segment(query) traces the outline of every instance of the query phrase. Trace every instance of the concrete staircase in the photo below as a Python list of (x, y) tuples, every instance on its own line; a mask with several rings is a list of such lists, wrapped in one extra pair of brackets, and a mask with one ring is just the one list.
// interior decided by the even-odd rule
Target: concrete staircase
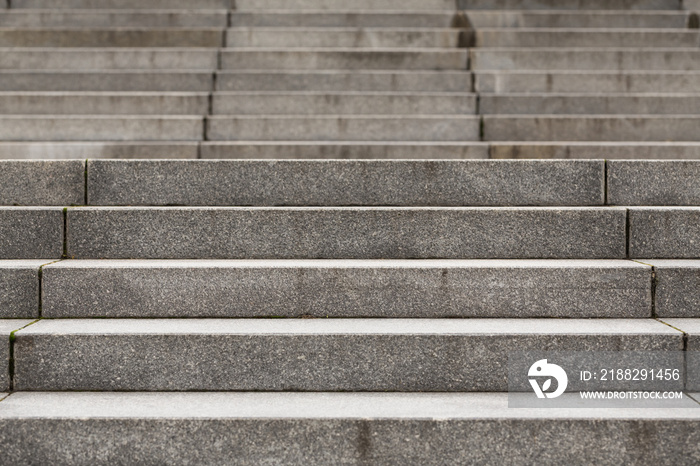
[[(1, 356), (0, 389), (12, 393), (0, 402), (0, 448), (9, 464), (489, 464), (576, 463), (695, 464), (699, 454), (700, 384), (695, 374), (700, 373), (700, 234), (697, 229), (700, 214), (699, 161), (478, 161), (341, 161), (248, 160), (148, 161), (91, 160), (85, 161), (5, 161), (0, 166), (0, 330), (9, 343)], [(672, 408), (508, 408), (508, 360), (513, 351), (638, 351), (685, 355), (684, 376), (676, 387), (686, 392), (686, 405)]]
[[(0, 0), (0, 158), (75, 159), (0, 161), (0, 335), (8, 343), (0, 347), (0, 462), (10, 464), (360, 464), (689, 464), (700, 460), (700, 160), (622, 160), (700, 158), (698, 4), (665, 0), (262, 0), (175, 0)], [(674, 387), (685, 393), (684, 405), (672, 408), (509, 408), (509, 355), (544, 351), (681, 353), (684, 374)], [(463, 160), (555, 157), (561, 160)], [(563, 398), (576, 405), (577, 383)]]
[(237, 1), (234, 8), (227, 0), (188, 1), (12, 0), (0, 14), (0, 158), (291, 158), (636, 158), (700, 158), (699, 114), (700, 44), (698, 5), (678, 0), (551, 1), (437, 0), (347, 2), (312, 0)]

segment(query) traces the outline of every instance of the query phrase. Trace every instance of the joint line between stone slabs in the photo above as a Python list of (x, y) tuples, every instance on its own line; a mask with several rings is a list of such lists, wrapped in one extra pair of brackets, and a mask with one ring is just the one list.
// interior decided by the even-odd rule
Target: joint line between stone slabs
[(609, 187), (608, 176), (609, 168), (607, 159), (604, 159), (604, 166), (603, 189), (603, 204), (605, 205), (609, 205), (608, 202), (609, 197), (608, 192)]
[(84, 176), (84, 205), (89, 205), (88, 198), (88, 163), (89, 159), (85, 159)]
[(4, 401), (6, 399), (11, 395), (9, 393), (1, 397), (0, 398), (0, 402)]
[(35, 319), (35, 320), (27, 324), (20, 328), (14, 330), (10, 333), (9, 338), (9, 359), (8, 364), (9, 386), (9, 392), (14, 392), (14, 379), (15, 375), (14, 366), (14, 342), (16, 338), (15, 333), (21, 330), (40, 321), (42, 319)]
[[(700, 405), (700, 401), (692, 396), (687, 392), (685, 392), (685, 394), (686, 396)], [(2, 401), (1, 399), (0, 401)]]
[(43, 302), (43, 268), (49, 265), (57, 263), (62, 261), (65, 259), (60, 259), (44, 264), (39, 267), (38, 274), (39, 285), (38, 318), (40, 319), (42, 318)]
[(651, 267), (651, 310), (652, 318), (657, 319), (656, 310), (656, 291), (657, 285), (656, 274), (656, 270), (654, 265), (637, 260), (631, 259), (633, 262), (641, 264), (647, 266)]
[(68, 258), (67, 251), (67, 217), (68, 207), (64, 207), (63, 210), (63, 249), (61, 259), (65, 259)]
[(626, 209), (625, 211), (626, 215), (625, 222), (625, 231), (626, 251), (626, 258), (630, 260), (630, 209)]
[(682, 333), (683, 337), (682, 339), (683, 343), (684, 370), (683, 386), (687, 388), (688, 368), (687, 354), (688, 348), (688, 337), (689, 337), (688, 333), (683, 330), (668, 323), (659, 318), (654, 318), (659, 322)]

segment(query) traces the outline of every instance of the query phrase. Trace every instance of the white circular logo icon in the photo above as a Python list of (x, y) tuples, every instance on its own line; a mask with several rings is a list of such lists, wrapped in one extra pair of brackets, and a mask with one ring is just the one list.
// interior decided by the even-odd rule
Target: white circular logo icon
[[(566, 372), (558, 365), (548, 363), (546, 358), (536, 362), (531, 366), (528, 372), (529, 381), (534, 391), (538, 398), (557, 398), (565, 392), (568, 384), (568, 378)], [(548, 392), (552, 387), (552, 379), (556, 379), (557, 383), (556, 389), (552, 393)], [(537, 378), (546, 378), (540, 386)]]

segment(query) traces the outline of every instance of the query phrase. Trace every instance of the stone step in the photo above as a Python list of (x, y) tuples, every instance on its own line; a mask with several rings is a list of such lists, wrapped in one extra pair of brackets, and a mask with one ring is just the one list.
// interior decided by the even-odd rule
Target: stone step
[(206, 115), (209, 107), (209, 93), (122, 92), (118, 93), (109, 92), (0, 92), (0, 113), (7, 115), (17, 114), (24, 115), (46, 114), (55, 115)]
[[(321, 259), (419, 259), (426, 258), (471, 259), (502, 258), (621, 259), (626, 257), (626, 209), (613, 207), (444, 207), (440, 208), (364, 207), (86, 207), (67, 209), (67, 257), (81, 259), (106, 258), (117, 259), (139, 258), (148, 259)], [(29, 257), (54, 257), (44, 254)], [(5, 228), (16, 231), (16, 227), (11, 225)]]
[(681, 205), (696, 206), (700, 205), (700, 187), (697, 182), (700, 172), (700, 164), (694, 161), (608, 161), (607, 169), (608, 202), (613, 205), (658, 206), (668, 206)]
[(165, 72), (140, 70), (141, 71), (117, 70), (89, 71), (47, 70), (5, 70), (0, 72), (0, 91), (25, 91), (40, 92), (44, 91), (107, 92), (126, 92), (130, 91), (155, 92), (209, 92), (213, 87), (213, 73), (209, 71), (184, 71), (170, 70)]
[(604, 11), (589, 10), (573, 11), (534, 11), (465, 11), (464, 13), (473, 27), (480, 28), (566, 28), (570, 29), (589, 28), (659, 28), (682, 29), (686, 28), (690, 25), (692, 13), (685, 11), (642, 11), (638, 10)]
[[(700, 411), (689, 396), (685, 407), (662, 409), (624, 408), (571, 409), (563, 408), (534, 408), (510, 409), (507, 393), (136, 393), (14, 392), (0, 404), (0, 428), (4, 433), (0, 445), (8, 461), (14, 464), (29, 463), (38, 459), (46, 463), (75, 463), (78, 457), (86, 464), (138, 463), (146, 457), (159, 464), (230, 463), (232, 459), (258, 464), (292, 464), (325, 465), (334, 463), (390, 465), (395, 464), (437, 464), (436, 457), (448, 464), (464, 464), (485, 462), (534, 464), (544, 457), (553, 463), (570, 463), (572, 450), (577, 452), (576, 459), (585, 464), (607, 464), (613, 459), (626, 464), (687, 464), (700, 453), (695, 433), (700, 429)], [(213, 440), (217, 438), (217, 448), (200, 448)], [(639, 444), (639, 432), (646, 432), (646, 442)], [(544, 441), (532, 442), (533, 431)], [(557, 448), (552, 448), (549, 439), (557, 439)]]
[(102, 115), (1, 115), (0, 120), (0, 140), (7, 141), (161, 141), (200, 141), (203, 137), (203, 117), (178, 115), (139, 116), (127, 115), (120, 116)]
[[(548, 317), (579, 318), (651, 318), (651, 267), (630, 261), (484, 260), (469, 261), (441, 260), (365, 260), (219, 261), (69, 260), (42, 267), (42, 316), (49, 318), (123, 318), (280, 317), (391, 317), (414, 318), (477, 317), (531, 318)], [(38, 269), (23, 269), (24, 275), (15, 267), (6, 279), (14, 286), (34, 291), (32, 306), (21, 314), (13, 298), (10, 308), (24, 317), (36, 317), (38, 289), (36, 276), (32, 282), (28, 273)]]
[(687, 341), (687, 345), (686, 362), (688, 374), (688, 380), (686, 384), (689, 389), (696, 390), (700, 389), (700, 319), (696, 318), (664, 318), (663, 322), (676, 328), (683, 331), (686, 335)]
[(137, 27), (160, 28), (226, 28), (228, 12), (223, 10), (128, 10), (78, 10), (44, 9), (35, 10), (23, 9), (17, 10), (0, 10), (0, 27), (25, 28), (76, 28), (80, 27), (103, 28)]
[(109, 9), (155, 9), (159, 10), (168, 9), (190, 10), (207, 9), (227, 9), (233, 6), (232, 0), (149, 0), (145, 1), (141, 0), (12, 0), (12, 8), (23, 9)]
[(472, 92), (472, 75), (467, 71), (424, 71), (416, 70), (402, 71), (324, 70), (294, 71), (295, 70), (281, 71), (231, 70), (216, 73), (216, 90), (221, 91), (314, 91), (318, 92), (343, 91), (404, 92)]
[(521, 115), (513, 116), (487, 115), (483, 117), (484, 133), (484, 140), (491, 141), (668, 141), (700, 141), (700, 134), (697, 130), (700, 126), (700, 115), (579, 115), (575, 116), (553, 115)]
[(622, 48), (618, 49), (582, 48), (572, 48), (568, 49), (558, 47), (549, 49), (515, 48), (470, 49), (470, 64), (472, 70), (571, 70), (620, 71), (635, 70), (680, 71), (700, 70), (700, 48)]
[[(475, 93), (424, 93), (350, 92), (234, 92), (218, 92), (213, 95), (212, 110), (213, 115), (383, 115), (423, 115), (427, 114), (438, 115), (472, 115), (476, 114), (477, 98)], [(0, 112), (2, 108), (2, 94), (0, 94)]]
[(700, 115), (700, 94), (568, 94), (557, 93), (539, 94), (523, 94), (479, 94), (479, 112), (488, 115), (528, 114), (543, 115), (648, 115)]
[(489, 154), (492, 159), (529, 159), (533, 158), (556, 159), (596, 159), (602, 157), (608, 159), (700, 159), (700, 143), (693, 142), (567, 142), (545, 141), (547, 142), (494, 142), (489, 144)]
[[(8, 343), (13, 332), (31, 323), (33, 320), (7, 319), (0, 319), (0, 337), (7, 343), (0, 345), (0, 391), (7, 391), (11, 388), (10, 373), (10, 346)], [(0, 402), (3, 401), (5, 394), (0, 393)], [(3, 432), (3, 435), (6, 431), (6, 428), (0, 428)]]
[(487, 48), (506, 47), (559, 48), (586, 47), (602, 49), (612, 47), (618, 48), (627, 47), (664, 48), (688, 48), (700, 46), (700, 30), (669, 30), (647, 29), (643, 30), (615, 29), (573, 29), (569, 28), (553, 29), (534, 28), (530, 29), (497, 28), (493, 29), (476, 29), (475, 36), (475, 46)]
[[(489, 147), (487, 143), (473, 142), (449, 142), (431, 141), (425, 142), (340, 141), (329, 142), (307, 141), (206, 141), (201, 143), (201, 159), (208, 159), (487, 159), (489, 155)], [(0, 158), (5, 149), (0, 143)]]
[(0, 161), (0, 205), (6, 205), (27, 206), (31, 205), (42, 206), (56, 206), (79, 205), (85, 204), (85, 173), (86, 165), (85, 161)]
[(614, 93), (700, 93), (700, 73), (695, 71), (574, 71), (512, 71), (478, 72), (474, 74), (475, 90), (481, 93), (543, 93), (548, 92), (571, 93), (589, 93), (593, 94)]
[(685, 207), (662, 206), (658, 207), (629, 207), (629, 255), (634, 258), (663, 259), (700, 259), (700, 234), (697, 230), (696, 226), (700, 220), (700, 207)]
[(212, 71), (217, 68), (218, 58), (218, 50), (211, 48), (185, 48), (181, 49), (171, 48), (120, 48), (26, 48), (0, 48), (0, 69), (5, 70), (138, 70), (205, 70)]
[(408, 11), (415, 10), (424, 11), (429, 10), (456, 11), (455, 0), (355, 0), (350, 3), (339, 0), (235, 0), (235, 10), (354, 10), (383, 10)]
[[(458, 29), (442, 28), (344, 28), (332, 27), (320, 28), (298, 27), (288, 28), (238, 27), (226, 31), (226, 47), (265, 47), (269, 48), (290, 47), (309, 48), (313, 47), (364, 48), (376, 47), (381, 48), (440, 48), (463, 47), (471, 45), (470, 38), (466, 32)], [(3, 36), (0, 30), (0, 42)]]
[[(221, 391), (362, 391), (497, 392), (507, 390), (508, 354), (515, 352), (544, 351), (585, 351), (594, 348), (599, 351), (653, 351), (677, 354), (683, 350), (683, 333), (653, 319), (244, 319), (45, 319), (14, 333), (14, 388), (19, 391), (36, 390)], [(580, 383), (571, 376), (568, 390), (576, 390)], [(668, 385), (669, 389), (683, 389), (681, 380)], [(523, 379), (522, 390), (529, 388)]]
[(58, 259), (62, 257), (64, 246), (64, 219), (63, 208), (59, 207), (0, 207), (0, 259), (35, 259), (39, 258), (52, 259)]
[(218, 140), (333, 141), (479, 141), (480, 121), (478, 116), (464, 115), (418, 115), (414, 116), (372, 115), (290, 115), (218, 116), (207, 117), (207, 140)]
[(516, 11), (485, 11), (471, 10), (455, 12), (447, 11), (411, 11), (351, 10), (346, 6), (345, 9), (333, 11), (323, 10), (294, 10), (234, 11), (231, 16), (231, 26), (236, 27), (421, 27), (438, 28), (471, 26), (478, 28), (660, 28), (683, 29), (689, 26), (692, 13), (685, 11), (597, 11), (593, 10), (585, 11)]
[[(238, 10), (385, 10), (474, 10), (512, 10), (516, 9), (529, 10), (575, 10), (583, 8), (593, 10), (677, 10), (681, 8), (680, 0), (587, 0), (584, 4), (579, 0), (456, 0), (400, 0), (357, 0), (351, 3), (340, 0), (237, 0), (235, 5)], [(48, 2), (48, 0), (20, 0), (24, 2)], [(87, 0), (61, 0), (65, 1), (89, 1)]]
[(322, 27), (363, 27), (380, 28), (399, 27), (442, 28), (459, 27), (465, 23), (464, 14), (454, 11), (412, 11), (400, 10), (392, 11), (370, 10), (361, 11), (293, 10), (282, 10), (252, 11), (233, 11), (231, 15), (231, 26), (248, 28), (283, 27), (305, 28)]
[(500, 9), (509, 10), (517, 9), (528, 10), (578, 10), (583, 9), (592, 10), (678, 10), (681, 6), (681, 2), (677, 0), (556, 0), (457, 0), (457, 7), (462, 10), (481, 9), (496, 10)]
[[(0, 319), (31, 318), (35, 319), (39, 317), (40, 303), (40, 268), (54, 261), (49, 259), (35, 260), (0, 260), (0, 301)], [(4, 357), (0, 356), (0, 371), (7, 373), (5, 365)], [(7, 389), (6, 385), (0, 379), (0, 386), (3, 390)], [(0, 337), (6, 338), (7, 334), (0, 330)], [(6, 325), (8, 321), (0, 320), (0, 329), (3, 328), (3, 321)]]
[(298, 48), (282, 49), (239, 48), (235, 49), (224, 49), (221, 53), (221, 69), (226, 70), (248, 69), (255, 70), (320, 70), (327, 69), (348, 70), (466, 70), (468, 63), (467, 50), (454, 48), (444, 49), (435, 48), (431, 49), (420, 48), (416, 49), (396, 48), (390, 49), (368, 48), (314, 48), (306, 49)]
[[(87, 193), (89, 205), (202, 206), (532, 206), (575, 206), (602, 205), (604, 200), (604, 161), (311, 161), (252, 161), (120, 161), (90, 160), (87, 165)], [(41, 168), (41, 164), (24, 162), (9, 176), (8, 185), (12, 187), (12, 176), (22, 175), (22, 167), (31, 174)], [(72, 163), (76, 175), (83, 175), (84, 168)], [(14, 200), (17, 196), (4, 196), (0, 186), (0, 199)], [(0, 181), (6, 178), (0, 170)], [(83, 189), (77, 189), (81, 199)], [(9, 187), (11, 194), (17, 191)]]
[[(666, 318), (700, 318), (700, 313), (698, 303), (700, 303), (700, 288), (696, 285), (700, 279), (700, 261), (696, 260), (670, 259), (639, 259), (638, 262), (653, 266), (655, 278), (655, 314), (665, 322), (670, 323)], [(673, 326), (686, 330), (683, 326)]]
[(92, 48), (103, 47), (141, 48), (170, 47), (220, 47), (224, 41), (224, 29), (160, 29), (152, 28), (66, 29), (30, 28), (0, 28), (0, 47), (88, 47)]
[(502, 142), (444, 142), (338, 141), (330, 142), (308, 141), (214, 141), (193, 142), (181, 141), (63, 141), (41, 142), (0, 142), (0, 159), (106, 159), (294, 159), (488, 159), (530, 159), (534, 158), (551, 159), (700, 159), (700, 143), (692, 142)]
[(90, 158), (135, 159), (197, 159), (199, 152), (199, 142), (175, 141), (156, 142), (142, 141), (121, 141), (74, 141), (68, 142), (52, 141), (50, 142), (0, 142), (0, 159), (75, 159), (84, 160)]

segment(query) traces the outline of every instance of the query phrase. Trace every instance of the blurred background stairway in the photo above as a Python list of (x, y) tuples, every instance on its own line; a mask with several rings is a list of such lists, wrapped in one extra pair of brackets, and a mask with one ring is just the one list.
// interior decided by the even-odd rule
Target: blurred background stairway
[(586, 2), (584, 10), (580, 1), (492, 1), (338, 2), (238, 1), (233, 9), (227, 0), (172, 2), (14, 0), (0, 15), (0, 158), (534, 158), (699, 158), (698, 103), (700, 36), (697, 13), (682, 9), (679, 0)]

